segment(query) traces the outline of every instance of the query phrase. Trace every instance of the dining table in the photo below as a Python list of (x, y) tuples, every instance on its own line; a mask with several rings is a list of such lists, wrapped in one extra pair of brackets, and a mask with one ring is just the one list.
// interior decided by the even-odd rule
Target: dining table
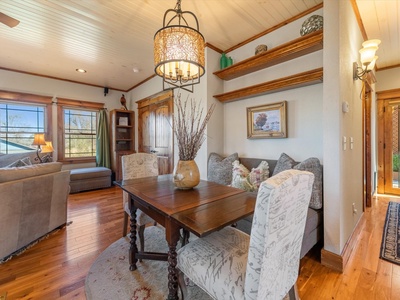
[[(163, 260), (168, 262), (168, 291), (167, 300), (173, 300), (178, 299), (178, 273), (176, 268), (177, 262), (177, 244), (181, 238), (181, 231), (190, 232), (199, 237), (203, 237), (226, 226), (230, 226), (239, 220), (252, 214), (255, 208), (256, 194), (229, 186), (203, 180), (195, 187), (190, 189), (180, 189), (175, 187), (172, 174), (117, 181), (113, 183), (129, 194), (130, 198), (130, 232), (129, 267), (131, 271), (136, 271), (138, 260), (144, 259)], [(165, 228), (165, 237), (169, 248), (167, 253), (142, 252), (138, 251), (137, 242), (137, 235), (136, 212), (137, 208), (141, 210)]]

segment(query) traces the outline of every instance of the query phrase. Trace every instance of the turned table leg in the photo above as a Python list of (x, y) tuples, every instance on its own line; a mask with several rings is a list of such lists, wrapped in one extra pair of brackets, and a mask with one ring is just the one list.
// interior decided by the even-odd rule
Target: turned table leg
[(137, 242), (137, 226), (136, 213), (137, 209), (136, 208), (133, 204), (133, 200), (131, 198), (130, 215), (130, 242), (129, 257), (130, 271), (133, 271), (137, 269), (136, 265), (138, 260), (136, 257), (136, 253), (138, 253), (138, 250), (136, 242)]

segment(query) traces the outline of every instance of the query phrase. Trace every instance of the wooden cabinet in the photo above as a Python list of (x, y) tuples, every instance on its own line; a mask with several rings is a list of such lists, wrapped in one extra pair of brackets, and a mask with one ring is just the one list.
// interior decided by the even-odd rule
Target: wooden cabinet
[(121, 156), (125, 155), (130, 154), (135, 152), (135, 124), (134, 111), (122, 110), (115, 109), (110, 112), (110, 140), (111, 162), (111, 168), (115, 175), (115, 180), (122, 180)]
[[(323, 31), (320, 30), (289, 42), (260, 54), (256, 55), (217, 72), (213, 73), (223, 80), (229, 80), (243, 76), (259, 70), (267, 68), (305, 55), (323, 49)], [(323, 68), (316, 69), (297, 74), (252, 86), (213, 96), (221, 102), (228, 102), (247, 98), (269, 93), (278, 92), (284, 90), (291, 89), (313, 84), (320, 83), (323, 81)]]

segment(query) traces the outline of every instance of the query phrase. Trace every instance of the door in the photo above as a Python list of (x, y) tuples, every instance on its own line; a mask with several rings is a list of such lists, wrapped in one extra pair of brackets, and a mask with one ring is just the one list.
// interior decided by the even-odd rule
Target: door
[(400, 195), (399, 180), (399, 160), (400, 140), (399, 136), (400, 116), (400, 99), (393, 99), (386, 102), (384, 106), (384, 194), (391, 194)]
[(173, 95), (171, 90), (136, 102), (138, 106), (138, 148), (139, 152), (156, 153), (158, 157), (159, 174), (170, 174), (173, 170), (173, 130), (172, 125), (173, 103)]

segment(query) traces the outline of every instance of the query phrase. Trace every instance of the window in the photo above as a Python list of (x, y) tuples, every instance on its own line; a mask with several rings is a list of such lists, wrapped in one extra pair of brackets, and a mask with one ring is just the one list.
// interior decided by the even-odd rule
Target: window
[(58, 122), (58, 126), (59, 130), (57, 147), (58, 151), (58, 161), (73, 163), (81, 163), (94, 162), (96, 157), (97, 122), (99, 110), (104, 107), (104, 103), (88, 102), (57, 98)]
[(26, 94), (0, 91), (0, 154), (9, 154), (25, 152), (36, 150), (36, 146), (32, 146), (33, 139), (35, 133), (45, 133), (46, 138), (50, 137), (51, 129), (48, 128), (48, 124), (51, 123), (51, 116), (48, 115), (49, 109), (51, 105), (51, 98)]
[(65, 158), (88, 157), (96, 157), (96, 135), (97, 113), (96, 111), (92, 111), (71, 109), (64, 109), (64, 152)]

